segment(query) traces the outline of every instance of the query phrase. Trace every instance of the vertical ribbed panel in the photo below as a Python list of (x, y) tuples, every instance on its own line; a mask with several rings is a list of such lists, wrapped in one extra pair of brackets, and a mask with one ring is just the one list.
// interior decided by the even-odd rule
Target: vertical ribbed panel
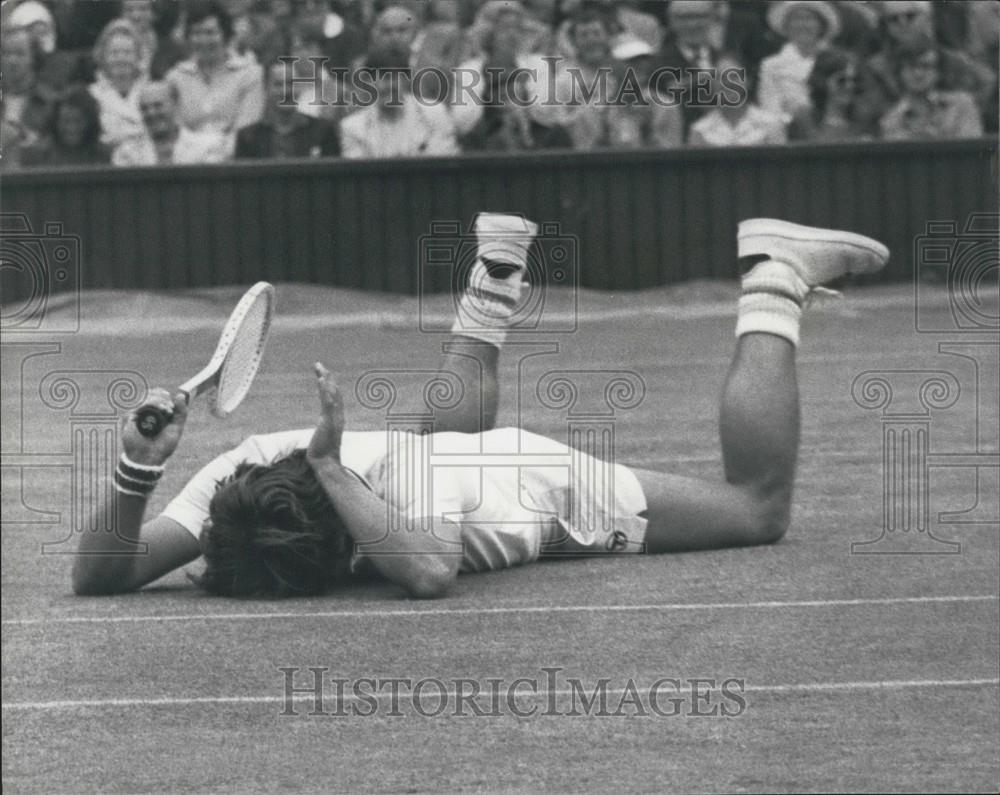
[[(913, 242), (929, 221), (956, 220), (960, 227), (971, 213), (997, 211), (988, 158), (995, 140), (923, 144), (792, 147), (785, 149), (554, 154), (434, 161), (277, 163), (172, 169), (17, 173), (4, 176), (2, 212), (26, 212), (37, 231), (47, 222), (62, 222), (65, 234), (80, 235), (83, 252), (80, 283), (86, 287), (148, 288), (200, 286), (256, 281), (304, 281), (413, 294), (419, 289), (419, 239), (434, 221), (460, 221), (466, 228), (477, 211), (521, 211), (540, 222), (554, 222), (579, 240), (579, 282), (585, 286), (606, 289), (635, 289), (695, 278), (733, 278), (734, 225), (741, 218), (765, 214), (804, 223), (851, 229), (884, 240), (894, 255), (880, 281), (911, 279)], [(3, 302), (22, 301), (30, 288), (8, 273), (3, 280)], [(448, 279), (434, 277), (432, 287), (447, 290)]]

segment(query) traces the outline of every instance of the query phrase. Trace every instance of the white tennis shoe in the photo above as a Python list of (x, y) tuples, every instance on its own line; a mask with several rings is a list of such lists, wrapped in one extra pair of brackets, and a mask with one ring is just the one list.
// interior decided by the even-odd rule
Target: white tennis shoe
[(849, 274), (863, 274), (874, 273), (884, 267), (889, 257), (889, 249), (874, 239), (856, 233), (806, 226), (772, 218), (756, 218), (740, 222), (738, 230), (738, 257), (764, 255), (791, 266), (811, 290)]

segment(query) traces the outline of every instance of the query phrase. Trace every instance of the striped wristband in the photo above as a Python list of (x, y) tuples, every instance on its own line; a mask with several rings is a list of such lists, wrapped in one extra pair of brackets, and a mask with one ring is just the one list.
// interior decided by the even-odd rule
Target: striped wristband
[(164, 466), (152, 466), (140, 464), (133, 461), (123, 452), (116, 467), (114, 479), (114, 487), (119, 493), (131, 496), (145, 497), (152, 492), (162, 476), (164, 470)]

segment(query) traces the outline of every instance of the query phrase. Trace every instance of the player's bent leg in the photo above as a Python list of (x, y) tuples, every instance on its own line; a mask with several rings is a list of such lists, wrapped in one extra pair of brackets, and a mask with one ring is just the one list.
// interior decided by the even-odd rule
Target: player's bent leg
[(499, 399), (497, 376), (499, 353), (506, 338), (509, 325), (524, 294), (525, 286), (523, 279), (527, 266), (528, 252), (537, 231), (537, 226), (519, 215), (483, 213), (476, 217), (473, 229), (477, 239), (477, 255), (459, 302), (450, 340), (445, 344), (441, 370), (458, 376), (464, 390), (456, 406), (434, 412), (438, 430), (474, 433), (494, 428)]
[(741, 223), (738, 238), (740, 257), (763, 257), (743, 279), (736, 332), (737, 348), (725, 386), (720, 412), (720, 432), (726, 483), (715, 483), (634, 469), (647, 499), (647, 552), (668, 552), (776, 542), (788, 527), (799, 436), (799, 405), (794, 353), (799, 342), (799, 323), (805, 298), (822, 284), (845, 275), (874, 272), (885, 265), (890, 252), (879, 242), (853, 233), (807, 227), (773, 219), (755, 219)]
[(645, 551), (653, 554), (716, 549), (774, 543), (782, 537), (788, 525), (788, 501), (775, 494), (770, 497), (763, 496), (755, 489), (714, 481), (703, 480), (654, 471), (631, 468), (643, 489), (647, 501)]
[(497, 373), (499, 357), (499, 348), (481, 340), (455, 334), (445, 343), (440, 368), (441, 372), (458, 377), (461, 387), (461, 394), (453, 405), (435, 410), (435, 430), (467, 433), (476, 433), (494, 429), (499, 400)]

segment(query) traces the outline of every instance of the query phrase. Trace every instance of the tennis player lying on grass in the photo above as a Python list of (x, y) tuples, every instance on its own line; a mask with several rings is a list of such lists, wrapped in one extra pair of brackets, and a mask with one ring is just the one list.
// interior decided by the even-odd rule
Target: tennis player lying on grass
[[(736, 328), (736, 351), (722, 396), (720, 424), (725, 480), (702, 480), (610, 464), (615, 486), (609, 495), (598, 493), (597, 461), (581, 459), (579, 467), (538, 466), (538, 455), (568, 456), (565, 445), (519, 429), (493, 429), (497, 400), (497, 363), (504, 336), (503, 322), (519, 299), (534, 225), (517, 216), (489, 214), (477, 217), (478, 254), (441, 367), (465, 384), (463, 400), (434, 418), (442, 433), (407, 440), (411, 448), (433, 441), (434, 452), (533, 454), (509, 467), (434, 467), (429, 499), (404, 485), (417, 479), (404, 465), (421, 457), (415, 448), (389, 456), (386, 432), (346, 432), (342, 398), (331, 375), (320, 363), (315, 367), (321, 412), (317, 428), (255, 436), (205, 466), (159, 516), (143, 524), (146, 499), (182, 436), (188, 406), (181, 396), (154, 389), (150, 402), (174, 413), (174, 418), (154, 440), (140, 435), (131, 416), (123, 436), (124, 453), (116, 474), (117, 534), (84, 534), (73, 570), (73, 588), (78, 595), (131, 592), (204, 554), (206, 569), (195, 581), (213, 594), (262, 597), (320, 594), (353, 578), (360, 561), (416, 598), (444, 595), (458, 573), (498, 569), (556, 554), (672, 552), (774, 543), (787, 529), (799, 436), (799, 411), (795, 365), (802, 305), (813, 289), (848, 273), (870, 273), (884, 266), (889, 250), (872, 239), (850, 233), (805, 227), (766, 218), (741, 223), (737, 249), (752, 267), (743, 278)], [(108, 554), (110, 542), (125, 553), (137, 542), (148, 543), (148, 554)]]

